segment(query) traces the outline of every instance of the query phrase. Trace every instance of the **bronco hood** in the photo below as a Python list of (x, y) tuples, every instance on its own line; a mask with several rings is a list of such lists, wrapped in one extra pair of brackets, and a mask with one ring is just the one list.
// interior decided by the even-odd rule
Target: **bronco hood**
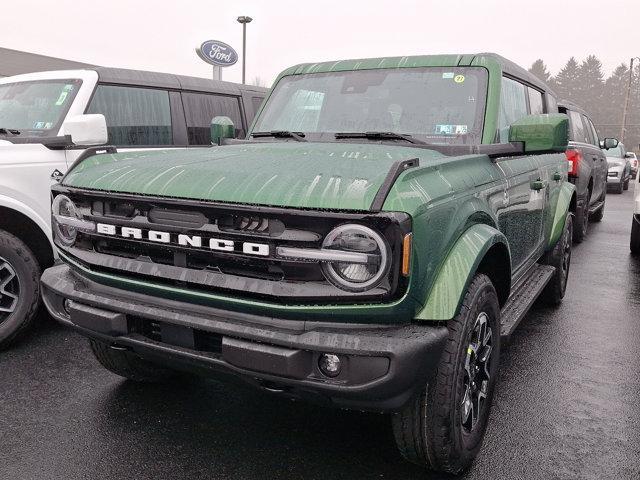
[(97, 155), (84, 161), (70, 171), (63, 181), (66, 186), (113, 192), (250, 204), (304, 208), (358, 210), (368, 210), (394, 162), (401, 160), (439, 158), (443, 155), (431, 150), (383, 145), (371, 145), (339, 143), (307, 143), (275, 142), (271, 143), (243, 144), (201, 149), (152, 151)]

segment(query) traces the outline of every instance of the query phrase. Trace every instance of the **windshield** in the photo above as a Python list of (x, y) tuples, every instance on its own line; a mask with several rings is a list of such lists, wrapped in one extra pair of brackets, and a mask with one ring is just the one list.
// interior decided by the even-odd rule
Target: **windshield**
[(430, 143), (480, 143), (482, 132), (486, 92), (487, 72), (482, 68), (425, 67), (350, 71), (287, 76), (279, 81), (255, 125), (253, 132), (283, 131), (302, 132), (311, 137), (328, 138), (337, 132), (391, 132), (409, 135)]
[(0, 128), (18, 130), (22, 136), (39, 135), (37, 136), (56, 135), (59, 128), (81, 84), (81, 80), (40, 80), (5, 84), (0, 84)]
[(624, 157), (622, 144), (621, 146), (620, 142), (617, 147), (608, 149), (604, 149), (603, 151), (607, 157), (612, 157), (621, 159)]

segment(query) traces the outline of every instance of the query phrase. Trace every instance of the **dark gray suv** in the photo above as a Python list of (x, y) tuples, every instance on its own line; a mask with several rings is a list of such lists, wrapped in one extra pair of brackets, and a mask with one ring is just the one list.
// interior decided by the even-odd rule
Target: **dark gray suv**
[[(587, 234), (589, 221), (599, 221), (603, 218), (607, 188), (607, 173), (608, 167), (605, 153), (601, 149), (597, 132), (590, 118), (581, 108), (568, 102), (561, 102), (558, 107), (560, 112), (569, 115), (570, 130), (569, 134), (570, 138), (569, 146), (566, 153), (569, 164), (569, 181), (576, 186), (577, 197), (573, 235), (574, 242), (581, 242)], [(606, 146), (613, 147), (618, 144), (616, 139), (605, 139)]]

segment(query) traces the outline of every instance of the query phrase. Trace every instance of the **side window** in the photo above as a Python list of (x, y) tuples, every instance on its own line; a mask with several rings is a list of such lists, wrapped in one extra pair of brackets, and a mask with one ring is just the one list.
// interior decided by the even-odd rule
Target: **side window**
[(529, 98), (530, 110), (530, 114), (543, 114), (544, 112), (543, 100), (542, 93), (539, 91), (529, 87), (527, 87), (528, 94)]
[(104, 115), (107, 123), (108, 139), (109, 144), (119, 146), (145, 146), (172, 145), (172, 137), (171, 118), (168, 91), (154, 89), (105, 85), (98, 85), (86, 113), (98, 113)]
[(509, 127), (511, 124), (527, 115), (526, 87), (522, 84), (509, 78), (503, 77), (502, 82), (499, 117), (498, 119), (499, 139), (499, 143), (508, 143)]
[(211, 120), (217, 116), (228, 116), (233, 122), (235, 127), (236, 137), (241, 138), (245, 136), (240, 110), (239, 97), (199, 93), (184, 92), (182, 95), (185, 112), (187, 128), (188, 145), (210, 145), (210, 128)]
[(568, 111), (570, 119), (571, 127), (572, 138), (574, 141), (586, 143), (591, 143), (583, 123), (582, 120), (582, 116), (578, 112), (572, 111)]
[(594, 139), (594, 145), (598, 146), (599, 147), (600, 142), (597, 131), (591, 120), (587, 118), (586, 121), (587, 124), (589, 129), (591, 130), (593, 139)]

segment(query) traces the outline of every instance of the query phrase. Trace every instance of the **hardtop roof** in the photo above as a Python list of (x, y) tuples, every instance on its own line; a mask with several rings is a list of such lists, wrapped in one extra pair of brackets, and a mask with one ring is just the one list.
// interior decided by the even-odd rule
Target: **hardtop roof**
[(382, 68), (405, 68), (439, 66), (449, 66), (453, 67), (468, 66), (485, 62), (497, 64), (506, 74), (520, 79), (542, 90), (553, 93), (549, 86), (534, 75), (515, 63), (495, 53), (477, 53), (473, 54), (460, 54), (426, 55), (395, 57), (385, 57), (358, 59), (351, 59), (314, 63), (301, 64), (288, 68), (280, 76), (337, 71), (360, 70)]
[(209, 79), (165, 73), (137, 70), (106, 67), (97, 67), (93, 69), (98, 73), (99, 82), (120, 85), (136, 85), (148, 87), (186, 90), (239, 95), (242, 91), (264, 94), (268, 89), (266, 88)]

